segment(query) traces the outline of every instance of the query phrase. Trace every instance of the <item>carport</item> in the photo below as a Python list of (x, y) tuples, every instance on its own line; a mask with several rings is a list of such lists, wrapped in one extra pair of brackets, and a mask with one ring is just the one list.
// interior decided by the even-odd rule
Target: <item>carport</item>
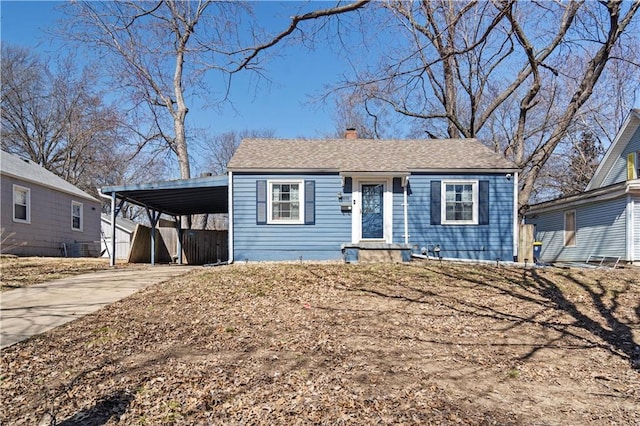
[(109, 186), (100, 189), (101, 196), (111, 200), (111, 246), (110, 265), (115, 266), (116, 219), (124, 203), (128, 202), (145, 208), (151, 227), (151, 264), (155, 266), (155, 250), (156, 226), (162, 214), (174, 217), (178, 234), (178, 263), (182, 265), (182, 255), (181, 238), (182, 234), (181, 217), (196, 214), (229, 213), (228, 176), (224, 175), (139, 184), (135, 185)]

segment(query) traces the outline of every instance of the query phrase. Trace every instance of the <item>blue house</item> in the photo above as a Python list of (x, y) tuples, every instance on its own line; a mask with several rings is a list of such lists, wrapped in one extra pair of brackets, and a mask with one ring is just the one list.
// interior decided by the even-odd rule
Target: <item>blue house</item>
[(634, 109), (630, 113), (613, 142), (608, 149), (590, 182), (583, 193), (553, 200), (532, 206), (526, 216), (526, 222), (535, 225), (535, 238), (542, 242), (540, 259), (546, 262), (583, 262), (589, 260), (590, 256), (600, 259), (605, 257), (614, 258), (627, 262), (640, 263), (640, 110)]
[(398, 250), (406, 255), (410, 248), (447, 258), (490, 260), (513, 260), (517, 247), (517, 197), (518, 167), (474, 139), (420, 140), (359, 140), (353, 131), (348, 131), (345, 139), (312, 140), (292, 139), (244, 139), (228, 165), (229, 191), (229, 250), (231, 261), (316, 260), (342, 259), (357, 260), (373, 249)]

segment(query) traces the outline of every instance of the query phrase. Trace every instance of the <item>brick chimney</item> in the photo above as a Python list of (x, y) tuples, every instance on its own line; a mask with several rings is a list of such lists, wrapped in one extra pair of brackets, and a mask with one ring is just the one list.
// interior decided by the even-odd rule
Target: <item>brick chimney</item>
[(358, 138), (357, 131), (355, 128), (347, 128), (345, 134), (345, 139), (356, 139)]

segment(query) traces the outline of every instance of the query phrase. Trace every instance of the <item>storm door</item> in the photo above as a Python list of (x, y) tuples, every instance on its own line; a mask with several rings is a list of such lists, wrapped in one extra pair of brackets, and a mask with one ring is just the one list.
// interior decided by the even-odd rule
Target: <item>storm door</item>
[(384, 188), (384, 184), (361, 184), (362, 200), (362, 212), (361, 216), (362, 226), (362, 239), (384, 239), (384, 205), (383, 200)]

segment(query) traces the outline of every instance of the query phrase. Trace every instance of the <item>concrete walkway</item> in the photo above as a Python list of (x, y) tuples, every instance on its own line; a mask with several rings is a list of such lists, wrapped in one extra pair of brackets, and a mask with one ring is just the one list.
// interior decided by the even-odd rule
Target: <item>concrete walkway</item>
[(4, 348), (95, 311), (109, 304), (124, 298), (143, 288), (159, 283), (194, 270), (197, 266), (160, 265), (141, 269), (114, 269), (79, 275), (7, 291), (0, 294), (0, 348)]

